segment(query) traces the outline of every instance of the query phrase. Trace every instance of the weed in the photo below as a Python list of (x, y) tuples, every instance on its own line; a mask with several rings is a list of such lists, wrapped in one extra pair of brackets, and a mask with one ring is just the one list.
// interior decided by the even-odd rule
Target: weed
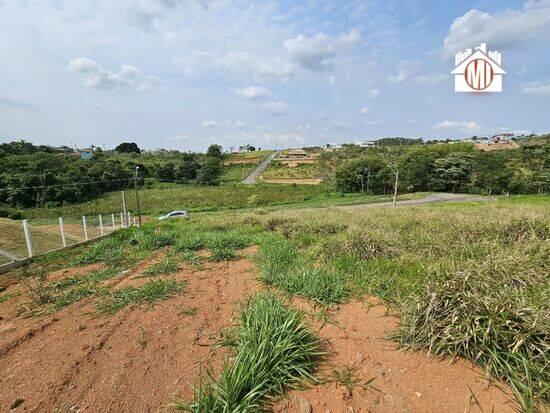
[(142, 286), (138, 287), (129, 286), (121, 288), (109, 293), (108, 297), (97, 304), (98, 310), (103, 313), (114, 314), (128, 305), (136, 305), (144, 302), (152, 304), (158, 301), (164, 300), (172, 296), (181, 292), (185, 286), (185, 283), (173, 280), (152, 280)]
[(153, 276), (162, 274), (164, 275), (174, 273), (178, 271), (179, 267), (176, 259), (172, 256), (168, 256), (163, 258), (160, 262), (154, 264), (147, 268), (142, 274), (149, 276)]
[(196, 307), (185, 307), (180, 310), (179, 315), (192, 316), (197, 314), (198, 308)]
[(235, 357), (231, 363), (228, 358), (224, 363), (219, 379), (202, 379), (202, 383), (196, 390), (194, 399), (191, 403), (175, 402), (174, 407), (181, 410), (204, 413), (262, 411), (262, 405), (267, 397), (282, 395), (285, 387), (294, 386), (306, 382), (316, 382), (313, 373), (318, 357), (324, 354), (320, 348), (320, 342), (303, 323), (301, 313), (284, 305), (280, 299), (270, 294), (259, 294), (251, 298), (240, 314), (236, 331)]
[(140, 326), (141, 336), (139, 340), (138, 339), (138, 343), (141, 349), (144, 350), (148, 343), (147, 333), (143, 326)]
[(354, 363), (339, 369), (333, 369), (331, 375), (324, 381), (335, 383), (336, 385), (345, 387), (351, 397), (353, 391), (357, 388), (364, 390), (378, 390), (372, 386), (373, 378), (363, 382), (359, 376), (358, 370), (359, 366), (355, 363)]

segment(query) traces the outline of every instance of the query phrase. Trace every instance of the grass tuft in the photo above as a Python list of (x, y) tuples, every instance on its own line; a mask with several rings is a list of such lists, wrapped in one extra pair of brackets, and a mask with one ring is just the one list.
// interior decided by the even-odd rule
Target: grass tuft
[(197, 413), (246, 412), (262, 411), (267, 398), (282, 395), (285, 387), (296, 386), (300, 384), (316, 382), (313, 373), (317, 360), (323, 353), (318, 340), (303, 323), (301, 312), (288, 307), (278, 298), (271, 294), (259, 294), (252, 297), (240, 313), (236, 330), (235, 356), (232, 360), (228, 359), (224, 363), (220, 377), (215, 381), (211, 376), (196, 389), (194, 400), (189, 403), (177, 402), (173, 404), (175, 408)]
[(160, 262), (153, 264), (143, 271), (143, 274), (148, 276), (165, 275), (174, 273), (178, 271), (179, 269), (178, 263), (175, 257), (171, 256), (168, 256), (163, 258)]
[(127, 286), (109, 293), (108, 297), (97, 304), (98, 310), (103, 313), (113, 314), (119, 311), (129, 305), (135, 305), (143, 303), (147, 303), (152, 304), (158, 301), (161, 301), (181, 292), (185, 286), (185, 283), (173, 280), (153, 280), (140, 287)]

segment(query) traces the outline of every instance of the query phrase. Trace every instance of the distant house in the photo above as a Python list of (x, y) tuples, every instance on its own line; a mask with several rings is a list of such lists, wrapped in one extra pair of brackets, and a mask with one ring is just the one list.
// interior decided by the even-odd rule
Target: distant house
[(296, 150), (291, 150), (287, 153), (287, 157), (293, 159), (297, 159), (309, 157), (306, 151), (299, 149), (294, 149)]
[(376, 146), (376, 145), (375, 141), (361, 141), (356, 143), (356, 145), (357, 145), (364, 148), (371, 148)]
[(93, 158), (93, 156), (94, 150), (91, 148), (85, 148), (79, 151), (81, 160), (82, 159), (89, 160)]
[(499, 144), (508, 143), (509, 141), (514, 135), (513, 133), (503, 133), (492, 136), (490, 140), (490, 143), (495, 144)]
[(343, 149), (341, 144), (332, 143), (328, 143), (324, 145), (324, 150), (327, 151), (335, 151)]

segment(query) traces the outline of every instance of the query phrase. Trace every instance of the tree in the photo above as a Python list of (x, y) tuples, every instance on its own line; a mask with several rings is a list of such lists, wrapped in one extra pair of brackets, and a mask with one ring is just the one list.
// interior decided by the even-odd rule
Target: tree
[(116, 151), (120, 153), (134, 153), (141, 154), (141, 150), (135, 142), (124, 142), (115, 147), (115, 151)]
[(441, 158), (434, 161), (434, 169), (431, 184), (433, 189), (439, 191), (450, 191), (455, 192), (464, 190), (471, 177), (473, 164), (471, 155), (460, 153), (452, 153), (443, 158)]
[(359, 192), (382, 193), (387, 185), (387, 173), (383, 172), (387, 167), (386, 163), (381, 159), (376, 157), (368, 157), (364, 158), (352, 160), (346, 162), (336, 170), (335, 176), (336, 182), (336, 187), (340, 190), (346, 192)]
[(157, 170), (156, 174), (158, 179), (163, 180), (174, 180), (175, 178), (174, 170), (175, 168), (174, 163), (170, 162), (166, 162), (168, 163), (161, 164)]
[(192, 159), (190, 160), (185, 160), (177, 165), (175, 168), (174, 174), (177, 181), (184, 183), (197, 177), (197, 174), (201, 167), (199, 163)]
[(213, 144), (211, 145), (210, 145), (207, 151), (207, 157), (212, 157), (221, 158), (222, 156), (222, 146), (217, 144)]
[(222, 167), (220, 158), (215, 157), (207, 157), (203, 163), (200, 169), (197, 174), (197, 183), (204, 185), (214, 185), (218, 183), (218, 178), (221, 172)]

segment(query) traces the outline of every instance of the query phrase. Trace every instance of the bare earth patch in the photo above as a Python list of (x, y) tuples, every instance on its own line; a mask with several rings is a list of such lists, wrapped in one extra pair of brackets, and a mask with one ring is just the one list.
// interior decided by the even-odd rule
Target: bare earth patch
[[(243, 300), (258, 288), (251, 262), (244, 260), (234, 262), (207, 264), (200, 270), (188, 266), (172, 278), (188, 282), (184, 293), (152, 307), (127, 307), (113, 316), (99, 316), (95, 309), (95, 301), (87, 299), (66, 308), (51, 316), (32, 320), (32, 325), (28, 326), (29, 318), (1, 319), (0, 324), (9, 323), (20, 332), (10, 340), (4, 335), (0, 335), (0, 411), (9, 411), (16, 400), (23, 400), (17, 411), (72, 411), (155, 412), (168, 405), (172, 396), (192, 399), (193, 387), (202, 370), (211, 362), (216, 366), (220, 365), (223, 351), (211, 351), (212, 337), (231, 324), (236, 309), (236, 303)], [(0, 315), (4, 316), (5, 301), (0, 309)]]
[[(385, 412), (492, 412), (514, 412), (510, 401), (513, 397), (487, 382), (481, 369), (464, 360), (450, 361), (431, 358), (424, 352), (410, 352), (399, 350), (395, 344), (384, 337), (397, 327), (398, 318), (387, 314), (387, 308), (374, 297), (361, 302), (355, 302), (343, 305), (333, 314), (332, 321), (323, 325), (316, 321), (320, 336), (327, 344), (327, 350), (331, 352), (318, 374), (330, 382), (304, 391), (291, 391), (287, 398), (273, 407), (275, 412), (330, 412), (334, 413)], [(341, 383), (334, 383), (334, 370), (341, 372), (350, 367), (354, 369), (353, 378), (358, 381), (352, 390)], [(307, 305), (297, 304), (307, 309)]]
[[(190, 401), (199, 377), (210, 364), (217, 372), (226, 353), (211, 346), (219, 332), (233, 324), (239, 303), (261, 288), (252, 263), (247, 258), (256, 251), (251, 247), (241, 252), (246, 258), (238, 261), (217, 263), (206, 262), (197, 267), (181, 263), (180, 271), (168, 277), (188, 283), (184, 292), (154, 306), (129, 306), (112, 316), (99, 315), (95, 308), (96, 298), (87, 298), (52, 315), (39, 318), (23, 318), (13, 309), (24, 301), (23, 295), (16, 295), (0, 305), (0, 406), (0, 411), (8, 411), (16, 402), (20, 403), (16, 411), (145, 412), (166, 411), (172, 397)], [(383, 338), (396, 327), (397, 318), (387, 315), (386, 308), (377, 301), (368, 300), (340, 306), (333, 316), (335, 324), (314, 321), (331, 354), (323, 364), (319, 376), (329, 376), (332, 370), (355, 364), (361, 384), (374, 379), (365, 389), (346, 390), (344, 386), (333, 383), (321, 385), (305, 391), (293, 391), (273, 408), (280, 412), (441, 412), (490, 411), (501, 412), (512, 411), (508, 396), (494, 386), (487, 387), (481, 370), (462, 360), (452, 363), (429, 358), (422, 352), (410, 353), (397, 350), (395, 345)], [(138, 276), (142, 270), (162, 256), (162, 251), (134, 269), (106, 282), (114, 288), (147, 283), (151, 278)], [(64, 272), (66, 277), (85, 273), (81, 269)], [(310, 306), (295, 299), (293, 304), (311, 311)], [(19, 287), (12, 284), (5, 293), (14, 293)], [(62, 274), (58, 272), (48, 278), (58, 280)]]

